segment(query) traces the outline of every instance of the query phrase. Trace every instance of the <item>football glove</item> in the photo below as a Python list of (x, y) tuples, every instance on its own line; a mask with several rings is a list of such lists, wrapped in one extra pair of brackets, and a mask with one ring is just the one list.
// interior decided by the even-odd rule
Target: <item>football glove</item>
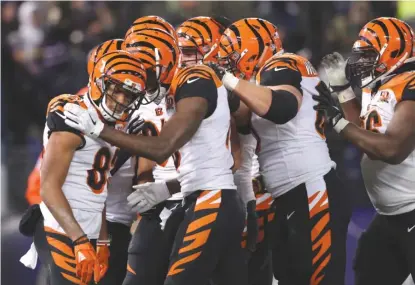
[(341, 54), (336, 52), (326, 55), (322, 60), (321, 65), (325, 70), (329, 82), (329, 86), (331, 91), (335, 92), (338, 97), (339, 103), (344, 103), (355, 98), (355, 93), (351, 90), (345, 91), (350, 87), (350, 83), (346, 75), (346, 66), (347, 62), (344, 59)]
[(71, 103), (67, 103), (64, 107), (65, 123), (69, 126), (80, 131), (89, 136), (95, 139), (98, 138), (104, 127), (104, 123), (100, 119), (97, 112), (93, 106), (92, 106), (87, 109), (85, 109), (80, 106), (76, 104)]
[(143, 184), (132, 186), (136, 190), (127, 197), (128, 203), (132, 210), (136, 212), (141, 213), (145, 212), (151, 209), (158, 204), (166, 200), (171, 197), (171, 195), (165, 182), (148, 182)]
[(337, 107), (334, 99), (332, 96), (330, 91), (324, 82), (320, 82), (320, 83), (316, 88), (320, 95), (312, 95), (313, 99), (319, 103), (313, 107), (315, 111), (320, 111), (324, 112), (325, 126), (329, 127), (334, 128), (336, 132), (340, 133), (341, 131), (349, 122), (343, 118), (343, 115), (339, 108)]
[(110, 242), (109, 240), (97, 240), (97, 248), (96, 255), (97, 259), (96, 261), (98, 266), (95, 266), (94, 273), (94, 282), (97, 283), (104, 277), (108, 269), (109, 264), (108, 263), (109, 258), (110, 254), (109, 248)]
[(137, 134), (141, 132), (145, 124), (145, 120), (140, 117), (141, 116), (137, 116), (133, 118), (129, 121), (129, 122), (126, 129), (127, 130), (126, 133), (129, 134)]
[(95, 251), (92, 245), (86, 235), (84, 235), (79, 238), (73, 242), (75, 256), (76, 268), (76, 274), (80, 279), (82, 284), (89, 284), (92, 278), (93, 273), (98, 265)]

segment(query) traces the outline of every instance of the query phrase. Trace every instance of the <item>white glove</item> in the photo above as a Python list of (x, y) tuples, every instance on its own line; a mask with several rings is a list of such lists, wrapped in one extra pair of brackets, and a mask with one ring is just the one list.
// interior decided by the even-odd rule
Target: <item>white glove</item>
[(227, 90), (232, 91), (235, 89), (239, 81), (239, 79), (233, 75), (233, 74), (229, 72), (225, 72), (225, 73), (222, 79), (222, 82)]
[(148, 183), (132, 186), (137, 191), (135, 191), (127, 197), (128, 204), (133, 211), (140, 213), (146, 212), (158, 204), (166, 200), (171, 197), (171, 195), (165, 182), (146, 182)]
[(321, 63), (322, 67), (324, 68), (328, 78), (331, 87), (332, 86), (340, 86), (347, 85), (349, 82), (346, 77), (345, 71), (346, 63), (346, 62), (340, 53), (334, 52), (334, 53), (324, 56)]
[(85, 109), (80, 106), (76, 104), (71, 103), (67, 103), (64, 107), (65, 123), (71, 127), (72, 127), (95, 139), (98, 138), (104, 127), (104, 123), (100, 120), (97, 112), (93, 106), (92, 106), (87, 109)]
[(341, 54), (334, 52), (334, 53), (326, 55), (323, 59), (321, 63), (322, 67), (324, 68), (329, 82), (329, 88), (337, 94), (340, 103), (344, 103), (355, 98), (355, 94), (350, 87), (350, 84), (346, 77), (346, 73), (345, 70), (346, 66), (346, 62)]

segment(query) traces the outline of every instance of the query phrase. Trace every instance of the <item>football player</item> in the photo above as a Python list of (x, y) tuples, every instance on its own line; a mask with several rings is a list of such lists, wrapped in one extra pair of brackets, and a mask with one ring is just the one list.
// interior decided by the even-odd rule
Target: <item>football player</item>
[(105, 55), (97, 63), (90, 77), (88, 93), (83, 96), (66, 94), (54, 98), (48, 105), (46, 126), (44, 132), (44, 153), (41, 170), (41, 202), (40, 207), (43, 217), (36, 226), (34, 240), (41, 261), (49, 266), (50, 284), (90, 284), (92, 277), (97, 284), (108, 269), (108, 237), (105, 220), (105, 202), (107, 194), (107, 180), (114, 157), (114, 148), (102, 140), (88, 137), (64, 123), (65, 117), (63, 112), (65, 104), (72, 103), (81, 108), (97, 110), (95, 120), (105, 121), (109, 128), (123, 129), (131, 111), (135, 109), (145, 93), (146, 73), (140, 61), (123, 51), (117, 51)]
[[(158, 43), (151, 40), (159, 37), (158, 30), (145, 37), (147, 46), (143, 45), (142, 60), (153, 62), (154, 78), (161, 83), (171, 83), (166, 86), (169, 90), (166, 111), (171, 115), (157, 137), (131, 136), (111, 129), (96, 120), (97, 114), (92, 108), (86, 111), (74, 104), (66, 107), (67, 123), (93, 137), (98, 137), (110, 143), (127, 149), (132, 153), (145, 157), (158, 163), (162, 163), (177, 151), (176, 159), (179, 173), (178, 180), (143, 184), (138, 186), (138, 209), (143, 213), (170, 197), (172, 192), (181, 191), (184, 195), (186, 212), (176, 236), (166, 280), (163, 284), (207, 284), (214, 274), (225, 284), (246, 284), (244, 252), (240, 244), (245, 218), (243, 206), (237, 193), (232, 174), (233, 159), (231, 154), (229, 137), (230, 117), (226, 90), (212, 69), (203, 65), (196, 65), (187, 67), (174, 74), (179, 54), (175, 42), (171, 54), (159, 54)], [(172, 59), (172, 64), (165, 65), (162, 60)]]
[[(355, 145), (364, 153), (361, 163), (361, 168), (366, 189), (377, 213), (369, 227), (362, 235), (359, 241), (354, 269), (356, 273), (355, 284), (402, 284), (409, 274), (415, 277), (415, 136), (415, 79), (414, 32), (408, 24), (398, 19), (382, 17), (372, 20), (363, 27), (359, 34), (359, 39), (354, 43), (351, 56), (346, 63), (340, 54), (336, 53), (328, 55), (324, 58), (322, 64), (326, 69), (331, 89), (337, 95), (345, 117), (336, 106), (329, 90), (325, 88), (319, 88), (320, 95), (313, 97), (319, 102), (315, 109), (324, 112), (327, 122), (344, 138)], [(362, 88), (362, 99), (359, 103), (351, 87)]]
[(276, 27), (259, 18), (247, 18), (236, 22), (225, 31), (218, 46), (218, 60), (227, 70), (222, 80), (226, 88), (234, 93), (241, 101), (240, 109), (247, 106), (252, 113), (251, 124), (260, 144), (258, 155), (260, 167), (266, 189), (274, 199), (272, 210), (275, 216), (270, 225), (274, 277), (282, 284), (344, 284), (344, 277), (346, 256), (345, 245), (350, 212), (346, 195), (334, 170), (335, 164), (330, 158), (322, 127), (321, 113), (313, 110), (312, 94), (317, 94), (315, 87), (321, 83), (313, 66), (304, 58), (295, 54), (285, 53)]
[[(149, 284), (163, 284), (168, 268), (169, 256), (177, 229), (184, 215), (181, 209), (182, 197), (181, 193), (176, 193), (165, 202), (161, 203), (152, 209), (141, 214), (138, 225), (134, 232), (128, 252), (128, 272), (123, 284), (125, 285), (142, 283)], [(148, 17), (134, 21), (142, 25), (133, 24), (129, 31), (135, 29), (132, 33), (127, 32), (125, 40), (126, 50), (142, 58), (149, 50), (154, 57), (148, 56), (143, 58), (144, 65), (147, 70), (149, 76), (146, 96), (149, 104), (143, 105), (134, 114), (145, 120), (141, 133), (145, 136), (158, 136), (167, 121), (166, 98), (166, 88), (168, 81), (158, 81), (155, 76), (156, 72), (155, 67), (158, 59), (160, 65), (177, 67), (179, 51), (176, 46), (176, 34), (171, 25), (157, 17), (151, 21), (151, 25), (145, 21)], [(137, 171), (138, 175), (134, 184), (141, 184), (154, 181), (161, 182), (177, 178), (175, 163), (176, 156), (174, 154), (160, 164), (143, 157), (139, 158)], [(148, 48), (144, 42), (151, 44), (153, 48)], [(161, 58), (156, 58), (156, 47), (158, 55)], [(165, 28), (161, 29), (160, 25)]]

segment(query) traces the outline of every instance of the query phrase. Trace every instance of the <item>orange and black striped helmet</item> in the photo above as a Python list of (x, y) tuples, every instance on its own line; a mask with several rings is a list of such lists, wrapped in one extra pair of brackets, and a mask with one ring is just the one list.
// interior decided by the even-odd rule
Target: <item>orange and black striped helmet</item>
[(217, 56), (219, 64), (235, 74), (235, 76), (248, 80), (253, 77), (262, 65), (273, 55), (279, 52), (283, 53), (282, 44), (279, 35), (278, 30), (275, 25), (263, 19), (257, 18), (245, 18), (234, 23), (227, 28), (220, 39), (218, 45), (213, 47), (209, 54), (205, 56), (204, 62), (211, 61), (212, 57)]
[(145, 16), (139, 18), (135, 20), (131, 27), (127, 30), (125, 37), (126, 39), (131, 33), (135, 33), (142, 30), (147, 29), (159, 29), (164, 31), (168, 33), (174, 37), (177, 42), (178, 38), (175, 30), (173, 26), (168, 22), (162, 18), (158, 16)]
[[(178, 37), (178, 44), (179, 48), (183, 54), (194, 54), (193, 63), (194, 64), (200, 63), (198, 59), (198, 55), (200, 55), (200, 61), (202, 61), (203, 57), (207, 54), (215, 43), (219, 41), (220, 38), (226, 27), (214, 18), (210, 17), (199, 16), (187, 20), (180, 25), (176, 30)], [(181, 63), (185, 66), (187, 61), (183, 59)]]
[[(141, 61), (136, 58), (131, 54), (125, 51), (113, 51), (102, 56), (97, 62), (89, 79), (89, 97), (106, 121), (110, 122), (118, 120), (127, 120), (131, 111), (138, 108), (145, 95), (146, 83), (146, 71)], [(124, 94), (121, 98), (120, 93)]]
[(147, 29), (132, 33), (125, 38), (125, 49), (136, 57), (140, 59), (147, 71), (147, 94), (146, 99), (143, 103), (144, 105), (156, 100), (161, 100), (169, 88), (175, 72), (178, 66), (180, 54), (177, 44), (173, 36), (170, 34), (158, 29)]
[(373, 20), (366, 24), (359, 33), (359, 38), (354, 44), (352, 50), (352, 54), (347, 63), (347, 74), (352, 83), (360, 87), (364, 87), (379, 81), (404, 64), (406, 60), (414, 56), (414, 34), (412, 28), (405, 22), (395, 18), (381, 17)]
[(123, 49), (123, 39), (114, 39), (103, 42), (91, 50), (88, 57), (88, 61), (87, 65), (88, 75), (90, 76), (92, 72), (97, 61), (105, 54), (114, 51)]

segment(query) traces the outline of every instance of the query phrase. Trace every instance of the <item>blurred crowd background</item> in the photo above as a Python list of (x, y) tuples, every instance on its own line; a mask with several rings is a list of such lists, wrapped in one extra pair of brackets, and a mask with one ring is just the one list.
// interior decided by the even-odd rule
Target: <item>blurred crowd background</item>
[[(246, 17), (260, 17), (268, 20), (277, 25), (286, 51), (298, 53), (310, 59), (317, 68), (322, 57), (329, 52), (338, 51), (347, 56), (360, 29), (367, 21), (380, 16), (394, 16), (406, 21), (413, 27), (415, 22), (415, 2), (410, 1), (384, 2), (347, 2), (343, 1), (321, 2), (213, 1), (120, 2), (110, 1), (49, 1), (45, 2), (21, 1), (14, 2), (2, 1), (1, 6), (1, 157), (2, 269), (2, 280), (11, 280), (3, 276), (18, 267), (22, 270), (23, 265), (14, 265), (16, 259), (26, 250), (28, 246), (14, 250), (18, 243), (15, 239), (6, 239), (9, 235), (14, 236), (17, 227), (16, 223), (27, 206), (25, 196), (27, 177), (35, 164), (42, 147), (42, 134), (45, 121), (45, 113), (48, 101), (59, 94), (76, 92), (87, 84), (86, 58), (88, 53), (95, 45), (112, 38), (123, 38), (126, 31), (135, 19), (147, 15), (157, 15), (164, 18), (175, 26), (193, 16), (223, 15), (234, 21)], [(357, 150), (334, 135), (328, 135), (328, 141), (333, 159), (337, 162), (338, 170), (352, 197), (355, 208), (373, 213), (361, 180), (359, 164), (360, 156)], [(363, 226), (359, 226), (363, 216), (357, 215), (351, 226), (351, 231), (359, 232)], [(8, 253), (16, 255), (5, 266), (11, 267), (8, 272), (4, 266), (4, 258)], [(3, 284), (34, 284), (15, 281), (8, 281)], [(21, 244), (28, 244), (25, 240)]]

